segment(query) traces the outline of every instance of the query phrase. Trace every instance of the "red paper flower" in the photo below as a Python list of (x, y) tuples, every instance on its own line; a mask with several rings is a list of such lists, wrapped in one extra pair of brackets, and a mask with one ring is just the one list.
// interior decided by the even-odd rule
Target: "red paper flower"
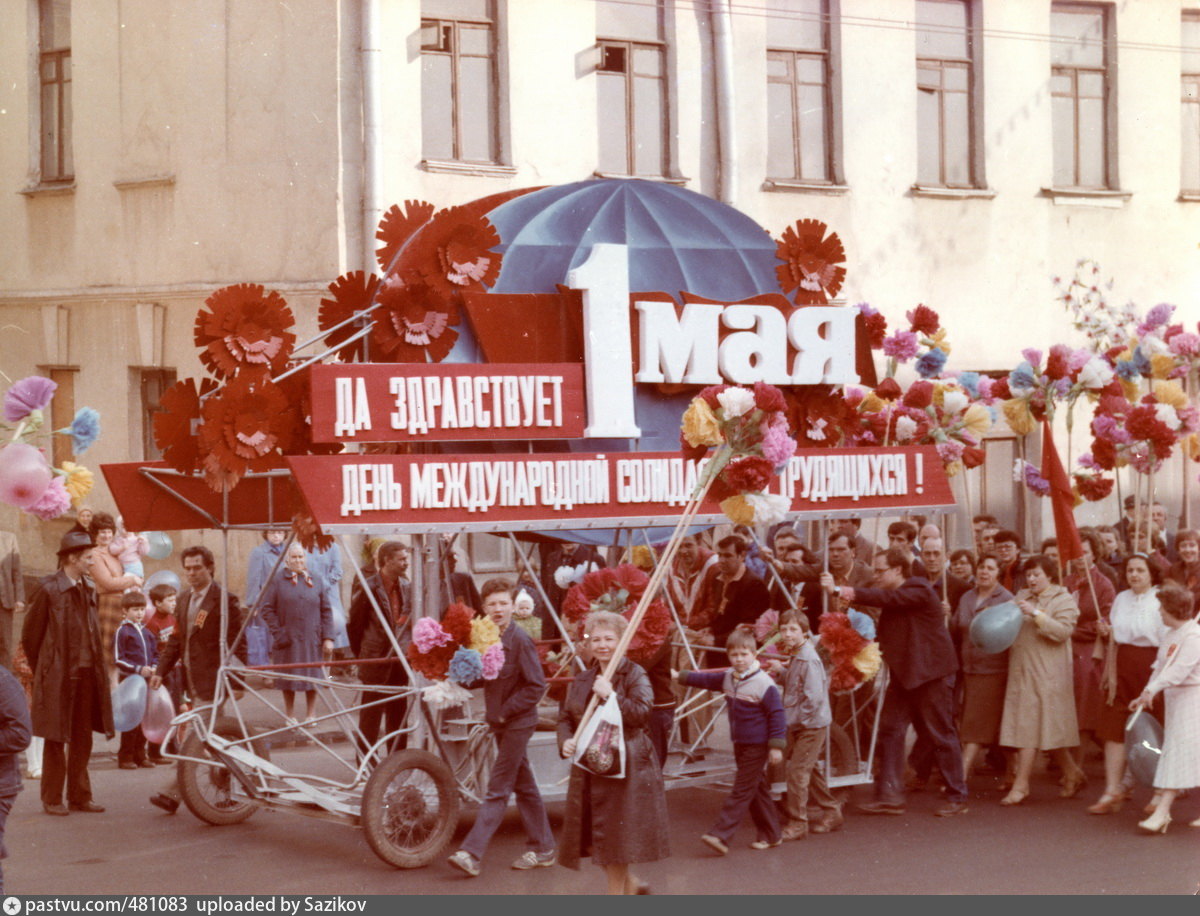
[(724, 384), (719, 384), (706, 387), (700, 390), (697, 396), (701, 398), (715, 411), (720, 407), (720, 403), (718, 399), (718, 395), (731, 386)]
[(1049, 381), (1055, 381), (1070, 375), (1070, 359), (1072, 352), (1071, 348), (1061, 344), (1056, 344), (1050, 348), (1044, 373)]
[(472, 214), (461, 206), (440, 211), (412, 238), (396, 261), (396, 268), (405, 276), (415, 271), (425, 285), (445, 299), (450, 299), (466, 288), (482, 289), (494, 285), (500, 271), (502, 255), (492, 250), (502, 242), (499, 235), (486, 216)]
[(867, 644), (867, 640), (853, 628), (847, 614), (830, 610), (820, 616), (818, 627), (821, 638), (819, 648), (828, 660), (830, 673), (830, 689), (842, 692), (853, 689), (863, 682), (863, 675), (853, 664), (853, 660)]
[(875, 394), (884, 401), (893, 401), (899, 399), (903, 395), (903, 391), (897, 381), (891, 377), (887, 377), (874, 389)]
[(322, 552), (333, 546), (335, 541), (334, 537), (324, 533), (319, 523), (307, 512), (295, 513), (292, 519), (292, 528), (296, 535), (296, 539), (306, 550)]
[(442, 628), (454, 638), (456, 646), (467, 646), (471, 640), (471, 622), (475, 615), (471, 608), (461, 603), (454, 603), (449, 606), (444, 613), (441, 622)]
[(1011, 399), (1013, 395), (1010, 388), (1007, 376), (999, 379), (993, 380), (990, 389), (990, 395), (992, 399), (1001, 401)]
[(926, 336), (933, 336), (940, 328), (940, 319), (936, 311), (920, 303), (913, 311), (907, 313), (906, 316), (910, 322), (910, 328), (912, 332)]
[(766, 413), (778, 411), (782, 412), (787, 409), (786, 401), (781, 389), (757, 380), (753, 387), (756, 407)]
[(390, 270), (395, 259), (412, 237), (432, 218), (435, 211), (434, 205), (425, 201), (407, 200), (403, 209), (398, 205), (394, 205), (388, 209), (381, 220), (376, 236), (383, 244), (376, 252), (380, 267), (386, 272)]
[(1108, 477), (1085, 475), (1076, 475), (1075, 480), (1075, 489), (1078, 495), (1088, 501), (1099, 501), (1109, 497), (1114, 487), (1114, 480)]
[(415, 643), (409, 643), (406, 653), (409, 663), (415, 671), (433, 680), (443, 680), (448, 676), (450, 663), (454, 655), (458, 650), (458, 645), (453, 643), (432, 648), (430, 651), (422, 653), (417, 647)]
[(984, 449), (976, 447), (967, 446), (964, 450), (961, 459), (965, 467), (969, 469), (980, 466), (984, 463), (986, 456)]
[[(649, 581), (648, 576), (632, 564), (622, 564), (615, 568), (607, 568), (587, 574), (580, 583), (573, 585), (564, 598), (562, 609), (563, 620), (572, 628), (572, 639), (582, 637), (582, 626), (588, 614), (594, 609), (610, 610), (630, 619)], [(655, 599), (649, 606), (627, 650), (628, 658), (643, 666), (651, 661), (666, 640), (672, 625), (671, 613), (661, 599)], [(624, 604), (619, 603), (624, 595)]]
[(200, 359), (207, 369), (218, 378), (229, 378), (239, 371), (250, 370), (262, 375), (277, 373), (289, 359), (296, 337), (289, 329), (294, 324), (294, 317), (283, 298), (258, 284), (239, 284), (222, 288), (212, 294), (197, 314), (194, 333), (195, 345), (201, 348)]
[(390, 278), (383, 283), (378, 299), (380, 304), (375, 310), (371, 334), (372, 357), (387, 361), (410, 362), (441, 361), (448, 355), (458, 337), (458, 332), (451, 327), (459, 323), (459, 308), (440, 298), (428, 287), (418, 284), (405, 284)]
[(1116, 450), (1113, 442), (1105, 438), (1099, 437), (1093, 440), (1091, 453), (1098, 467), (1107, 470), (1113, 470), (1116, 465)]
[(901, 401), (905, 406), (917, 409), (924, 409), (932, 404), (934, 387), (931, 382), (923, 380), (913, 382)]
[(719, 501), (734, 495), (750, 492), (760, 492), (766, 489), (774, 476), (774, 468), (771, 462), (760, 456), (749, 456), (729, 462), (721, 471), (711, 489), (710, 496)]
[(846, 274), (845, 268), (835, 266), (845, 261), (845, 250), (836, 233), (825, 236), (827, 226), (818, 219), (799, 220), (794, 227), (788, 227), (777, 244), (776, 257), (784, 263), (776, 267), (778, 282), (785, 293), (796, 291), (794, 302), (801, 305), (823, 304), (838, 294)]
[(863, 324), (871, 349), (877, 350), (882, 348), (887, 332), (887, 320), (882, 313), (876, 311), (868, 314), (860, 312), (860, 319)]
[(679, 438), (681, 452), (684, 459), (690, 461), (697, 461), (706, 456), (710, 447), (705, 445), (691, 446), (681, 431)]
[(847, 404), (841, 391), (830, 386), (816, 385), (789, 388), (785, 395), (788, 405), (787, 419), (789, 428), (794, 431), (794, 437), (800, 447), (835, 447), (841, 445), (846, 437), (854, 438), (858, 431), (858, 417), (856, 411)]
[(337, 357), (345, 362), (362, 359), (364, 342), (361, 338), (343, 346), (343, 342), (361, 330), (362, 325), (373, 320), (371, 315), (364, 316), (361, 322), (357, 321), (338, 327), (343, 322), (372, 305), (380, 287), (380, 278), (374, 274), (368, 275), (361, 270), (342, 275), (328, 286), (332, 298), (322, 298), (318, 312), (318, 326), (325, 334), (325, 342), (332, 347), (338, 347)]
[(155, 443), (169, 466), (182, 473), (192, 473), (200, 467), (201, 461), (199, 441), (194, 431), (201, 417), (201, 398), (216, 390), (218, 384), (210, 379), (187, 378), (178, 381), (161, 396), (158, 410), (153, 417), (153, 432)]
[(276, 464), (274, 458), (281, 443), (290, 440), (294, 420), (288, 409), (287, 399), (281, 388), (269, 380), (239, 375), (204, 402), (201, 408), (203, 423), (199, 428), (200, 448), (206, 452), (205, 469), (211, 485), (220, 490), (233, 485), (248, 471), (268, 469)]
[(341, 443), (313, 443), (312, 438), (312, 367), (308, 366), (287, 376), (277, 383), (282, 390), (287, 400), (290, 417), (286, 436), (280, 439), (279, 449), (282, 454), (337, 454), (343, 450)]

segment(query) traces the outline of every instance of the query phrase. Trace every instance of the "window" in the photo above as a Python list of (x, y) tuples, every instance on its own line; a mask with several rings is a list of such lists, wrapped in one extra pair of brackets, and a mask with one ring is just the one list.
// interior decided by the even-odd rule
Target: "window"
[(40, 157), (39, 169), (42, 182), (61, 182), (73, 179), (73, 164), (71, 134), (72, 111), (71, 94), (70, 0), (38, 0), (39, 49), (38, 64), (39, 69)]
[(974, 101), (973, 38), (970, 28), (970, 8), (966, 0), (918, 0), (916, 8), (917, 28), (917, 82), (918, 186), (964, 188), (981, 186), (974, 164), (973, 105)]
[(834, 173), (829, 11), (828, 0), (771, 0), (769, 7), (767, 65), (768, 141), (768, 175), (775, 179), (832, 184), (835, 180)]
[[(77, 369), (70, 367), (50, 367), (41, 369), (41, 373), (58, 385), (50, 405), (50, 415), (47, 419), (49, 429), (55, 430), (70, 427), (74, 419), (76, 409), (75, 404), (74, 391)], [(52, 462), (55, 467), (62, 467), (63, 461), (75, 461), (71, 436), (55, 435), (51, 437), (52, 447)]]
[(427, 159), (464, 162), (497, 163), (499, 159), (496, 27), (492, 0), (425, 0), (422, 4), (421, 45), (422, 79), (422, 153)]
[(1109, 11), (1107, 7), (1054, 3), (1051, 12), (1051, 80), (1053, 139), (1053, 185), (1062, 188), (1104, 189), (1116, 187), (1115, 174), (1114, 143), (1109, 136), (1112, 119), (1111, 101), (1115, 96), (1109, 83)]
[(667, 54), (663, 36), (662, 5), (599, 0), (597, 4), (597, 24), (599, 59), (597, 70), (598, 98), (598, 171), (603, 174), (649, 177), (667, 177), (669, 165), (669, 126), (667, 90)]
[(153, 416), (159, 412), (161, 397), (176, 381), (176, 371), (172, 369), (143, 369), (134, 371), (139, 374), (141, 435), (143, 460), (160, 460), (162, 455), (155, 442), (153, 430)]
[(1200, 10), (1183, 13), (1182, 26), (1182, 98), (1181, 187), (1186, 195), (1193, 196), (1200, 195)]

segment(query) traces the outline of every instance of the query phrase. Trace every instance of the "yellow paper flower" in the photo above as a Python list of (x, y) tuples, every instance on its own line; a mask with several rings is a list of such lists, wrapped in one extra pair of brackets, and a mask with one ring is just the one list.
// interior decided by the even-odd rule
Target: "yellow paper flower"
[(956, 476), (963, 470), (963, 462), (956, 460), (945, 466), (945, 473), (948, 478)]
[(881, 410), (885, 405), (884, 401), (872, 391), (864, 397), (859, 406), (859, 408), (862, 412), (875, 413)]
[(948, 355), (951, 353), (951, 345), (946, 339), (947, 333), (945, 328), (941, 328), (933, 335), (925, 339), (931, 348), (935, 348), (941, 350)]
[(980, 404), (973, 404), (968, 407), (963, 416), (965, 430), (978, 439), (982, 438), (990, 429), (992, 425), (991, 413), (986, 407)]
[(742, 494), (738, 494), (721, 501), (720, 506), (722, 512), (735, 524), (753, 525), (755, 516), (754, 510)]
[(866, 681), (871, 680), (878, 672), (882, 664), (882, 658), (878, 643), (870, 642), (856, 654), (851, 663), (855, 669), (861, 673)]
[(1036, 425), (1028, 404), (1023, 400), (1014, 398), (1005, 401), (1002, 406), (1004, 416), (1012, 432), (1020, 437), (1032, 432)]
[(1169, 405), (1177, 409), (1183, 408), (1188, 405), (1188, 399), (1180, 384), (1174, 380), (1160, 380), (1153, 383), (1153, 392), (1158, 401)]
[(1190, 459), (1196, 460), (1200, 459), (1200, 437), (1195, 432), (1182, 439), (1180, 444), (1181, 449), (1186, 457)]
[(697, 397), (690, 404), (682, 419), (681, 427), (684, 437), (692, 447), (703, 446), (714, 446), (722, 444), (725, 440), (713, 411), (703, 398)]
[(1142, 394), (1138, 384), (1135, 380), (1119, 378), (1126, 399), (1132, 403), (1138, 402)]
[(78, 506), (81, 500), (91, 492), (94, 486), (94, 474), (86, 468), (73, 462), (64, 461), (61, 468), (65, 473), (65, 489), (71, 497), (73, 505)]
[(471, 632), (469, 648), (482, 654), (492, 645), (500, 641), (500, 633), (496, 624), (489, 618), (473, 618), (471, 622)]
[(1152, 355), (1150, 359), (1151, 367), (1151, 374), (1154, 379), (1167, 379), (1175, 369), (1176, 365), (1174, 358), (1167, 354), (1161, 353), (1157, 353)]

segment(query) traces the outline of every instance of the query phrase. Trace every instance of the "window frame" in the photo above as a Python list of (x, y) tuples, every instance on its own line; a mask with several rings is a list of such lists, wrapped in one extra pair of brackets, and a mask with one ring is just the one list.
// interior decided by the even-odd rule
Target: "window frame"
[[(178, 379), (178, 374), (175, 368), (153, 366), (149, 367), (135, 367), (131, 367), (131, 374), (135, 375), (136, 389), (131, 385), (131, 391), (136, 390), (142, 460), (151, 461), (162, 460), (162, 455), (154, 439), (153, 424), (153, 417), (162, 411), (160, 404), (161, 396), (174, 385)], [(156, 390), (158, 394), (158, 400), (151, 401), (150, 395)]]
[[(848, 192), (844, 168), (844, 144), (842, 124), (842, 111), (841, 38), (839, 24), (841, 20), (841, 0), (824, 0), (822, 5), (823, 29), (821, 50), (790, 48), (772, 44), (768, 38), (763, 59), (765, 64), (773, 53), (791, 54), (795, 73), (795, 55), (823, 56), (825, 95), (825, 126), (826, 136), (825, 161), (828, 179), (812, 179), (767, 175), (761, 188), (766, 191), (788, 191), (809, 192), (839, 195)], [(793, 139), (793, 161), (799, 159), (798, 137), (795, 132), (798, 127), (797, 119)], [(767, 135), (764, 149), (769, 149), (769, 102), (766, 111)], [(795, 92), (796, 82), (792, 79), (793, 113), (795, 110)], [(768, 74), (764, 85), (774, 82)]]
[[(1085, 195), (1124, 194), (1120, 190), (1118, 163), (1117, 83), (1116, 20), (1115, 9), (1112, 3), (1077, 2), (1073, 0), (1056, 0), (1051, 3), (1050, 12), (1075, 12), (1098, 13), (1102, 16), (1104, 65), (1100, 70), (1086, 66), (1064, 66), (1051, 63), (1050, 70), (1051, 86), (1050, 90), (1052, 127), (1051, 148), (1053, 152), (1054, 133), (1053, 126), (1053, 99), (1064, 97), (1053, 90), (1053, 81), (1056, 76), (1071, 76), (1075, 126), (1072, 143), (1073, 163), (1073, 184), (1059, 184), (1053, 172), (1054, 165), (1052, 157), (1051, 191)], [(1102, 106), (1105, 121), (1102, 134), (1104, 147), (1103, 152), (1104, 179), (1102, 186), (1080, 185), (1079, 162), (1080, 150), (1078, 77), (1081, 72), (1099, 73), (1103, 76), (1104, 95)], [(1051, 44), (1057, 40), (1051, 31)]]
[[(479, 175), (512, 176), (516, 171), (511, 165), (508, 93), (508, 68), (506, 43), (501, 39), (507, 29), (507, 8), (504, 0), (489, 0), (490, 17), (453, 19), (421, 13), (418, 30), (418, 58), (422, 66), (422, 82), (425, 55), (432, 54), (449, 57), (451, 77), (451, 157), (447, 159), (427, 155), (423, 147), (421, 166), (429, 171)], [(463, 133), (460, 121), (460, 26), (477, 27), (483, 25), (490, 29), (489, 74), (492, 86), (489, 102), (493, 119), (491, 136), (492, 158), (485, 160), (463, 158)], [(419, 38), (428, 24), (452, 27), (452, 50), (446, 51), (428, 50)], [(422, 107), (426, 103), (422, 86)]]
[[(1186, 187), (1183, 183), (1183, 156), (1187, 154), (1185, 139), (1182, 135), (1182, 127), (1186, 122), (1183, 113), (1185, 106), (1192, 105), (1198, 109), (1197, 123), (1200, 123), (1200, 63), (1195, 70), (1185, 70), (1181, 59), (1181, 98), (1181, 125), (1180, 200), (1200, 201), (1200, 179), (1195, 187)], [(1186, 9), (1181, 11), (1181, 23), (1189, 21), (1195, 22), (1200, 28), (1200, 9)], [(1190, 98), (1187, 97), (1185, 90), (1189, 83), (1195, 87), (1194, 95)], [(1196, 138), (1196, 153), (1200, 158), (1200, 134)], [(1200, 176), (1200, 163), (1195, 163), (1197, 169)], [(1182, 27), (1181, 30), (1181, 53), (1184, 49), (1182, 45)], [(1196, 51), (1200, 52), (1199, 46)]]
[[(71, 103), (73, 75), (71, 44), (49, 48), (44, 46), (45, 18), (53, 15), (52, 0), (34, 0), (32, 26), (37, 50), (33, 64), (36, 69), (31, 87), (36, 96), (31, 110), (37, 113), (34, 154), (36, 158), (33, 173), (37, 178), (37, 186), (61, 187), (71, 185), (75, 178), (73, 154), (73, 121), (68, 112), (73, 110)], [(46, 129), (51, 113), (46, 102), (46, 89), (51, 89), (54, 97), (53, 109), (55, 148), (52, 154), (47, 150)], [(55, 74), (48, 79), (45, 74), (48, 63)], [(48, 169), (46, 163), (53, 160), (53, 167)], [(68, 19), (72, 11), (68, 8)]]
[[(924, 0), (928, 2), (957, 3), (966, 9), (966, 35), (968, 56), (964, 58), (923, 57), (918, 53), (915, 57), (918, 79), (917, 92), (925, 91), (919, 84), (922, 65), (937, 64), (939, 73), (938, 104), (939, 136), (939, 182), (933, 185), (922, 182), (920, 174), (920, 147), (918, 143), (918, 177), (913, 186), (915, 192), (927, 191), (932, 196), (947, 193), (961, 195), (974, 191), (987, 192), (986, 155), (982, 141), (985, 129), (983, 107), (984, 69), (983, 62), (984, 50), (981, 0)], [(967, 166), (969, 174), (966, 184), (951, 184), (946, 181), (944, 76), (946, 62), (964, 68), (967, 74)]]

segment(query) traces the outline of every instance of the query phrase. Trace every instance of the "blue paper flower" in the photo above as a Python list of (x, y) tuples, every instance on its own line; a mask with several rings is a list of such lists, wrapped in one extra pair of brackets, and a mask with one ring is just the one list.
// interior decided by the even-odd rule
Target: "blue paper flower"
[(960, 372), (958, 378), (959, 384), (964, 388), (973, 400), (980, 398), (979, 385), (981, 375), (977, 372), (970, 371)]
[(100, 434), (99, 413), (94, 408), (84, 407), (78, 410), (70, 427), (58, 431), (71, 436), (73, 452), (78, 455), (86, 451), (98, 438)]
[(919, 376), (927, 379), (937, 377), (945, 366), (947, 359), (946, 353), (940, 349), (934, 348), (926, 352), (917, 360), (915, 367)]
[(1013, 394), (1019, 396), (1031, 393), (1038, 383), (1032, 367), (1028, 361), (1023, 361), (1009, 373), (1009, 388)]
[(449, 679), (461, 685), (465, 685), (481, 679), (483, 675), (483, 667), (482, 658), (479, 652), (465, 648), (459, 648), (451, 659), (448, 672)]

